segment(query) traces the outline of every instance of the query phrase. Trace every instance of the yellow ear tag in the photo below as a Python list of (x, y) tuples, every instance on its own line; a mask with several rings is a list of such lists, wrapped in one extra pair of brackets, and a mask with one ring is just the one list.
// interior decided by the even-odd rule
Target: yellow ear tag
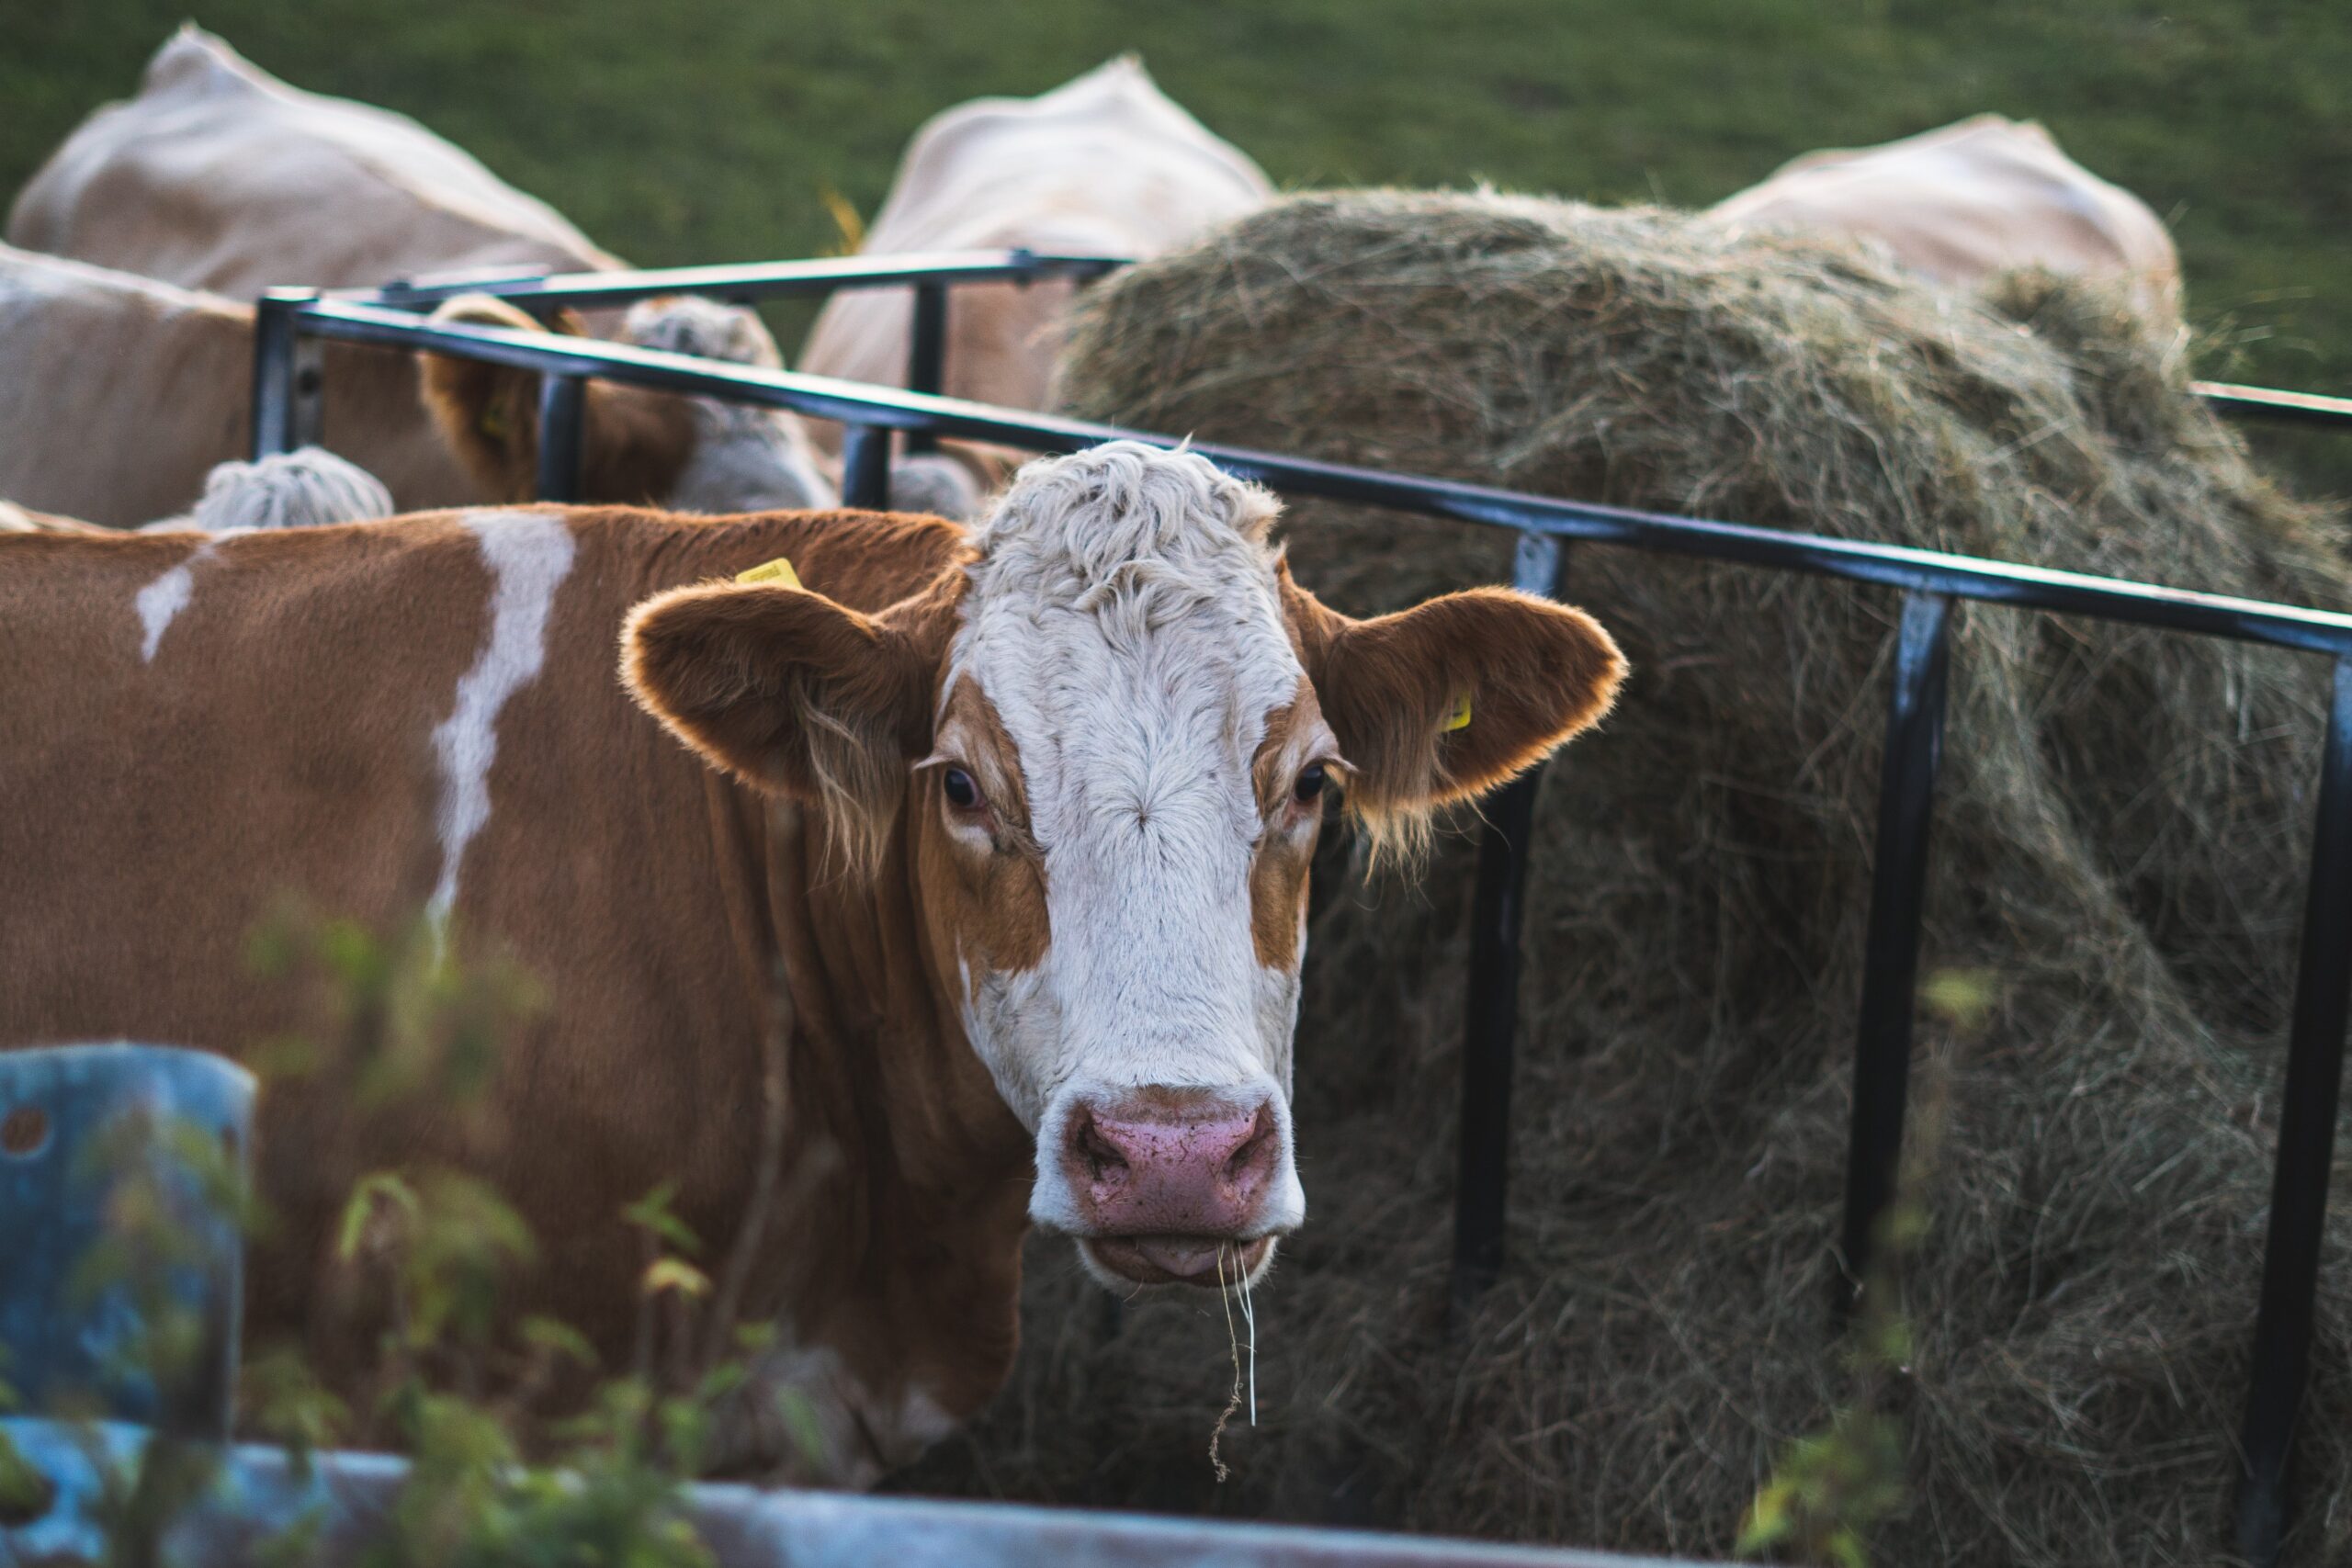
[(777, 558), (738, 573), (734, 581), (745, 584), (772, 583), (798, 590), (803, 586), (788, 558)]
[(1442, 728), (1445, 732), (1457, 731), (1467, 728), (1471, 722), (1472, 715), (1471, 695), (1465, 691), (1457, 696)]

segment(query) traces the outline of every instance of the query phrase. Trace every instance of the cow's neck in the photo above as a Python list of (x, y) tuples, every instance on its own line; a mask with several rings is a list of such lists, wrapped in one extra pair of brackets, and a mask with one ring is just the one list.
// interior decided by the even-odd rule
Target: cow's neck
[[(837, 1356), (863, 1392), (855, 1438), (882, 1447), (886, 1461), (906, 1457), (980, 1406), (1004, 1381), (1017, 1341), (1019, 1258), (1033, 1168), (1029, 1136), (1003, 1103), (968, 1044), (919, 918), (903, 821), (879, 871), (871, 877), (846, 871), (827, 852), (817, 810), (736, 793), (738, 818), (764, 871), (764, 984), (775, 1025), (768, 1048), (785, 1043), (782, 1160), (775, 1173), (763, 1309), (773, 1306), (795, 1356)], [(838, 1369), (792, 1369), (803, 1381)]]

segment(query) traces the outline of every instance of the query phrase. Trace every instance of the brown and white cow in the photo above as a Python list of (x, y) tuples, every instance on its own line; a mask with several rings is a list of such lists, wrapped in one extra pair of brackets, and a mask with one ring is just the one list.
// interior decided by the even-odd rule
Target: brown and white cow
[[(864, 255), (1023, 246), (1040, 253), (1107, 254), (1138, 259), (1159, 254), (1265, 204), (1273, 189), (1255, 163), (1164, 95), (1135, 56), (1125, 54), (1035, 98), (987, 97), (953, 107), (924, 123), (908, 144), (887, 199), (864, 237)], [(1046, 409), (1060, 328), (1075, 293), (1071, 283), (1057, 281), (1030, 285), (980, 285), (956, 289), (950, 310), (944, 390), (955, 397), (1022, 409)], [(910, 337), (910, 298), (905, 289), (836, 293), (817, 319), (800, 353), (800, 368), (809, 373), (890, 386), (904, 386)], [(837, 440), (833, 427), (820, 424), (820, 439)]]
[[(0, 246), (0, 493), (27, 507), (126, 528), (190, 509), (214, 467), (249, 453), (253, 310), (244, 304), (113, 270)], [(720, 512), (828, 503), (833, 496), (797, 424), (763, 412), (593, 382), (585, 416), (582, 493), (588, 500), (660, 503)], [(531, 447), (502, 468), (484, 458), (486, 416), (516, 378), (455, 369), (438, 376), (429, 415), (416, 362), (395, 352), (328, 344), (325, 364), (324, 442), (382, 481), (403, 510), (522, 499), (528, 494), (535, 402), (498, 430), (528, 433)], [(737, 313), (698, 299), (662, 299), (634, 307), (626, 334), (653, 346), (756, 358), (760, 339), (745, 349)], [(528, 328), (518, 313), (483, 305), (472, 317)], [(428, 378), (453, 361), (425, 360)]]
[(1759, 184), (1708, 209), (1707, 218), (1724, 225), (1854, 236), (1883, 244), (1903, 265), (1948, 284), (1968, 287), (2001, 271), (2029, 266), (2128, 281), (2141, 309), (2160, 323), (2178, 321), (2180, 283), (2178, 254), (2163, 224), (2143, 201), (2070, 160), (2041, 125), (1986, 114), (1879, 146), (1811, 152), (1792, 161)]
[(622, 265), (547, 204), (503, 181), (471, 155), (402, 114), (298, 89), (251, 63), (221, 39), (187, 23), (151, 59), (135, 96), (95, 111), (35, 174), (17, 197), (7, 220), (7, 243), (244, 300), (273, 286), (366, 287), (435, 272), (507, 268), (571, 273)]
[[(284, 1225), (253, 1265), (252, 1331), (331, 1333), (334, 1215), (361, 1172), (443, 1162), (496, 1183), (540, 1236), (543, 1256), (507, 1304), (577, 1321), (609, 1355), (626, 1355), (642, 1255), (619, 1211), (666, 1179), (679, 1216), (707, 1239), (733, 1236), (764, 1176), (778, 1195), (744, 1304), (785, 1327), (764, 1378), (801, 1387), (827, 1421), (834, 1479), (868, 1479), (978, 1409), (1006, 1376), (1015, 1344), (1020, 1237), (1033, 1221), (1070, 1235), (1091, 1270), (1121, 1287), (1260, 1276), (1305, 1214), (1289, 1099), (1308, 865), (1329, 787), (1390, 835), (1530, 764), (1605, 712), (1623, 670), (1611, 638), (1582, 612), (1485, 588), (1359, 623), (1299, 590), (1269, 540), (1273, 502), (1190, 456), (1125, 444), (1030, 466), (974, 534), (935, 518), (833, 512), (704, 521), (619, 510), (492, 510), (235, 538), (0, 536), (0, 1045), (120, 1036), (237, 1052), (297, 1021), (296, 998), (246, 977), (241, 946), (279, 898), (384, 925), (423, 907), (465, 953), (508, 953), (541, 976), (550, 1008), (504, 1047), (492, 1134), (457, 1116), (368, 1114), (334, 1076), (274, 1088), (262, 1108), (260, 1172)], [(759, 1169), (768, 1105), (785, 1115), (780, 1169)], [(740, 578), (782, 558), (798, 577)], [(781, 1100), (761, 1089), (780, 1049)]]

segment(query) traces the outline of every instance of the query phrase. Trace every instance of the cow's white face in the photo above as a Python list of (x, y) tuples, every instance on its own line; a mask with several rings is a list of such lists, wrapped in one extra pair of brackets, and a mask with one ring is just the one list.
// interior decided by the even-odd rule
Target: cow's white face
[(1075, 1238), (1089, 1267), (1107, 1283), (1230, 1284), (1261, 1272), (1306, 1210), (1293, 1156), (1292, 1057), (1308, 865), (1328, 789), (1344, 784), (1350, 808), (1379, 836), (1410, 837), (1435, 806), (1476, 793), (1525, 767), (1605, 712), (1623, 668), (1607, 635), (1583, 613), (1497, 590), (1472, 590), (1369, 622), (1338, 615), (1293, 585), (1267, 537), (1275, 504), (1196, 456), (1120, 443), (1025, 468), (974, 537), (971, 558), (876, 615), (796, 588), (717, 584), (673, 591), (638, 609), (627, 636), (626, 675), (642, 703), (697, 750), (760, 787), (808, 800), (862, 864), (909, 855), (935, 985), (1010, 1108), (1037, 1138), (1032, 1217)]
[[(1039, 1139), (1032, 1216), (1075, 1236), (1096, 1270), (1156, 1283), (1261, 1270), (1306, 1210), (1293, 1159), (1289, 1098), (1307, 863), (1323, 811), (1322, 791), (1344, 779), (1345, 758), (1317, 705), (1287, 624), (1267, 533), (1272, 502), (1195, 457), (1121, 446), (1032, 470), (982, 528), (915, 809), (934, 818), (944, 877), (1012, 882), (1026, 910), (994, 909), (944, 931), (967, 1032), (1009, 1105)], [(1026, 942), (1001, 940), (1007, 916)]]

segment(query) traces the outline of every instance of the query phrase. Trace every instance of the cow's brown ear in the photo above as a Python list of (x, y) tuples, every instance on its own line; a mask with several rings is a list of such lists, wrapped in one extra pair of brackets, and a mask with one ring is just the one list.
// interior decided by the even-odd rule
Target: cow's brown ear
[[(537, 455), (538, 376), (524, 369), (422, 353), (418, 356), (421, 398), (443, 440), (493, 502), (514, 502), (529, 498)], [(433, 312), (434, 324), (479, 325), (526, 332), (543, 330), (530, 316), (492, 296), (469, 295), (448, 300)]]
[(863, 867), (877, 864), (900, 801), (910, 761), (929, 749), (933, 690), (953, 616), (952, 588), (963, 581), (956, 571), (931, 589), (873, 616), (800, 588), (766, 583), (716, 582), (673, 590), (643, 603), (629, 615), (623, 635), (621, 676), (639, 704), (706, 760), (765, 793), (793, 797), (822, 808), (831, 840)]
[(1611, 704), (1627, 666), (1611, 636), (1584, 611), (1502, 589), (1482, 588), (1446, 595), (1394, 615), (1358, 622), (1331, 610), (1293, 581), (1284, 564), (1279, 577), (1285, 611), (1317, 699), (1352, 771), (1349, 801), (1382, 838), (1417, 839), (1430, 809), (1476, 795), (1521, 772), (1601, 717)]
[[(526, 502), (535, 493), (539, 437), (538, 403), (541, 377), (526, 369), (420, 353), (420, 396), (442, 439), (493, 502)], [(672, 491), (691, 452), (695, 434), (691, 408), (683, 399), (592, 379), (586, 391), (582, 423), (582, 467), (578, 495), (584, 502), (639, 503), (658, 502)], [(534, 332), (547, 330), (526, 314), (494, 296), (470, 295), (450, 299), (434, 312), (433, 321)], [(567, 335), (585, 335), (584, 324), (575, 311), (560, 312), (553, 330)]]

